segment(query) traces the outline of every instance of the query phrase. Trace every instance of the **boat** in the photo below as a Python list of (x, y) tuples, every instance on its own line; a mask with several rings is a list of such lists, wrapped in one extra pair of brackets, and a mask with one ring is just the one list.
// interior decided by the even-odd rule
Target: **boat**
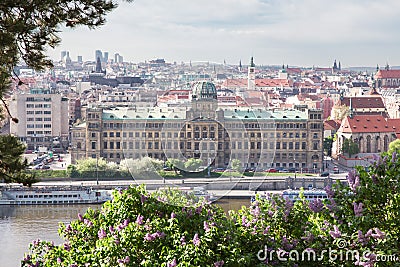
[(328, 196), (325, 190), (312, 189), (310, 190), (297, 190), (289, 189), (283, 191), (282, 196), (286, 199), (290, 199), (288, 200), (295, 201), (300, 200), (300, 196), (299, 196), (301, 191), (303, 192), (304, 198), (305, 200), (310, 201), (316, 199), (326, 199), (329, 197)]
[(50, 186), (36, 187), (0, 187), (0, 205), (38, 205), (69, 204), (94, 204), (103, 203), (111, 199), (111, 191), (107, 190), (98, 190), (90, 187), (78, 186), (56, 186), (48, 187)]

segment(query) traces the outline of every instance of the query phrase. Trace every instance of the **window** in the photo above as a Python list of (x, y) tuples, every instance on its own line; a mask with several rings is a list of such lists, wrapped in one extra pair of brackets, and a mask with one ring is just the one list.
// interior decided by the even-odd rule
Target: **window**
[(114, 137), (114, 132), (110, 132), (109, 135), (109, 137)]
[(120, 132), (116, 132), (116, 137), (120, 137)]
[(92, 142), (91, 144), (91, 148), (94, 149), (96, 149), (96, 142)]
[(108, 136), (107, 132), (103, 132), (103, 137), (107, 137)]
[(318, 139), (318, 133), (314, 133), (313, 136), (314, 139)]
[(276, 149), (280, 149), (280, 142), (276, 142)]
[(302, 148), (303, 150), (306, 149), (306, 142), (302, 142)]
[(284, 142), (282, 144), (282, 149), (287, 149), (287, 144), (288, 143)]
[(103, 144), (103, 148), (106, 149), (107, 149), (107, 142), (104, 142)]
[(116, 149), (120, 149), (121, 147), (120, 142), (116, 142)]

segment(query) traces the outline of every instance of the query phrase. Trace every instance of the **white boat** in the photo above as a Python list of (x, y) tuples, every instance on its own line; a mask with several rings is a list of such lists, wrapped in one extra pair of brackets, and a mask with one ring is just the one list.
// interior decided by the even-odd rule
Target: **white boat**
[[(303, 190), (304, 198), (305, 200), (310, 201), (316, 199), (326, 199), (329, 197), (328, 196), (325, 190), (312, 189), (310, 190)], [(283, 191), (282, 195), (283, 197), (292, 201), (295, 201), (300, 200), (300, 190), (297, 190), (289, 189), (284, 191)]]
[(105, 190), (97, 190), (89, 187), (75, 186), (62, 187), (61, 185), (56, 187), (33, 187), (29, 188), (25, 187), (2, 187), (0, 193), (0, 205), (40, 205), (44, 204), (48, 205), (57, 204), (89, 204), (102, 203), (111, 200), (111, 191)]

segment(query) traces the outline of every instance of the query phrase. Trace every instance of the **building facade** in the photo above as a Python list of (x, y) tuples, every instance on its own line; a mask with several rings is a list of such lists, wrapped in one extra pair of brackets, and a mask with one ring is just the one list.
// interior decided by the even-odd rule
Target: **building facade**
[(50, 94), (50, 92), (42, 89), (32, 89), (30, 94), (15, 94), (11, 99), (9, 105), (10, 111), (13, 116), (18, 118), (19, 122), (17, 123), (10, 121), (10, 133), (19, 137), (21, 141), (27, 144), (27, 150), (33, 151), (41, 147), (58, 150), (61, 152), (67, 150), (69, 143), (69, 129), (68, 106), (68, 100), (59, 94)]
[(72, 144), (71, 151), (72, 163), (81, 158), (92, 157), (102, 157), (109, 161), (119, 162), (125, 158), (137, 158), (148, 156), (165, 161), (170, 158), (185, 160), (189, 158), (199, 158), (203, 160), (204, 166), (229, 167), (232, 160), (237, 158), (241, 163), (243, 168), (251, 168), (264, 169), (275, 167), (321, 170), (323, 158), (323, 131), (322, 110), (274, 110), (243, 108), (227, 108), (223, 109), (218, 107), (216, 90), (214, 84), (207, 82), (199, 82), (194, 85), (192, 90), (190, 106), (159, 108), (120, 108), (106, 109), (97, 107), (86, 109), (86, 122), (71, 128)]

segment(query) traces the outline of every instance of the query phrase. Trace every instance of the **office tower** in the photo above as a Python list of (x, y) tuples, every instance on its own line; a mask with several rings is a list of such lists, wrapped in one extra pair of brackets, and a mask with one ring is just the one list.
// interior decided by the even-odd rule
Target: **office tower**
[(66, 55), (67, 53), (67, 51), (61, 51), (61, 56), (60, 61), (62, 61)]
[(104, 54), (103, 58), (103, 62), (107, 63), (108, 61), (108, 57), (109, 53), (108, 52), (104, 52), (103, 56)]
[(101, 50), (96, 50), (95, 53), (95, 61), (97, 61), (98, 57), (102, 63), (103, 59), (103, 55)]

